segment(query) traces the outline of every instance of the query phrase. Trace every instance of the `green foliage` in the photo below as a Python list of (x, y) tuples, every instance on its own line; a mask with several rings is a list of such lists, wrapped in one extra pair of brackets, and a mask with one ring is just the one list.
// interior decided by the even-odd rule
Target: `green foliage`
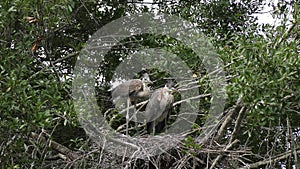
[[(73, 109), (71, 90), (73, 67), (76, 61), (76, 56), (90, 36), (98, 29), (115, 19), (128, 14), (145, 11), (174, 14), (193, 22), (208, 36), (212, 38), (214, 44), (225, 66), (226, 76), (228, 80), (227, 93), (226, 112), (230, 111), (240, 96), (247, 111), (245, 117), (242, 121), (237, 138), (241, 143), (238, 147), (250, 147), (252, 152), (258, 155), (249, 157), (252, 161), (260, 160), (259, 156), (266, 158), (270, 153), (271, 146), (275, 154), (284, 152), (291, 148), (284, 145), (293, 144), (293, 139), (288, 140), (286, 136), (295, 135), (295, 142), (299, 144), (300, 81), (299, 32), (299, 11), (297, 3), (291, 1), (273, 4), (274, 11), (273, 15), (283, 19), (279, 26), (263, 25), (259, 27), (251, 15), (261, 8), (262, 1), (245, 0), (241, 1), (214, 0), (210, 1), (154, 1), (155, 5), (151, 6), (136, 2), (108, 0), (104, 1), (82, 1), (66, 0), (44, 1), (17, 0), (13, 1), (4, 0), (0, 2), (0, 33), (1, 37), (0, 74), (0, 160), (1, 168), (37, 168), (45, 164), (45, 156), (56, 153), (48, 147), (44, 147), (30, 136), (31, 132), (46, 134), (50, 138), (72, 149), (82, 149), (82, 145), (88, 145), (86, 137), (77, 120), (76, 114)], [(161, 48), (179, 56), (193, 70), (193, 74), (198, 77), (199, 93), (204, 94), (212, 93), (206, 71), (191, 49), (175, 39), (165, 36), (141, 35), (124, 40), (124, 46), (116, 46), (106, 57), (107, 63), (101, 66), (105, 79), (97, 85), (100, 110), (105, 113), (112, 106), (107, 91), (113, 72), (120, 62), (120, 58), (125, 58), (129, 54), (141, 48)], [(202, 146), (195, 142), (196, 136), (202, 131), (197, 131), (183, 140), (183, 154), (190, 155), (197, 157)], [(158, 79), (153, 86), (159, 87), (165, 83), (164, 77), (169, 77), (168, 73), (153, 68), (150, 73), (153, 79)], [(106, 118), (111, 121), (112, 127), (116, 129), (125, 120), (122, 116), (113, 110)], [(210, 104), (210, 97), (201, 98), (199, 112), (206, 114)], [(234, 129), (235, 118), (228, 128), (222, 141), (227, 141)], [(193, 126), (198, 130), (204, 122), (206, 116), (199, 118)], [(174, 96), (178, 101), (181, 96)]]
[[(57, 123), (69, 123), (77, 125), (75, 112), (73, 110), (73, 104), (70, 99), (71, 80), (61, 81), (55, 72), (51, 67), (41, 60), (44, 58), (30, 52), (36, 37), (43, 33), (38, 24), (26, 22), (26, 17), (33, 17), (37, 18), (45, 24), (50, 23), (49, 29), (55, 28), (60, 20), (63, 13), (69, 15), (66, 9), (61, 8), (64, 4), (69, 2), (62, 1), (57, 4), (47, 4), (44, 9), (48, 16), (53, 16), (43, 18), (38, 11), (41, 4), (33, 4), (28, 1), (1, 1), (1, 22), (0, 26), (2, 39), (0, 43), (6, 48), (1, 48), (0, 65), (0, 101), (0, 130), (1, 136), (0, 140), (1, 144), (1, 158), (0, 162), (2, 167), (7, 166), (8, 168), (29, 167), (31, 163), (39, 162), (34, 155), (30, 158), (29, 151), (25, 146), (31, 144), (28, 138), (31, 132), (41, 132), (41, 130), (51, 131)], [(56, 19), (53, 14), (57, 15)]]
[[(229, 82), (227, 90), (229, 98), (229, 103), (232, 102), (242, 95), (243, 104), (248, 108), (246, 114), (245, 121), (242, 127), (242, 135), (238, 136), (241, 142), (247, 142), (254, 152), (261, 155), (267, 153), (270, 147), (275, 147), (274, 153), (286, 152), (283, 146), (286, 143), (287, 135), (282, 133), (292, 130), (296, 136), (299, 131), (299, 113), (297, 116), (296, 111), (299, 111), (300, 92), (299, 87), (300, 82), (299, 77), (299, 68), (300, 64), (299, 51), (299, 39), (293, 36), (298, 30), (292, 30), (288, 36), (286, 36), (287, 28), (279, 25), (275, 36), (271, 28), (264, 29), (265, 34), (274, 36), (267, 38), (255, 33), (249, 34), (246, 36), (236, 36), (230, 43), (233, 47), (226, 46), (219, 52), (229, 66), (226, 69), (228, 74), (233, 76)], [(268, 128), (271, 130), (265, 130), (262, 128)]]
[(251, 109), (249, 112), (249, 119), (255, 120), (249, 123), (255, 125), (270, 125), (267, 123), (271, 121), (276, 122), (286, 114), (285, 112), (291, 105), (286, 98), (290, 96), (296, 96), (299, 92), (299, 87), (295, 84), (299, 84), (299, 65), (300, 61), (298, 56), (297, 47), (294, 40), (283, 44), (277, 49), (272, 48), (274, 44), (274, 41), (269, 41), (258, 35), (253, 35), (247, 38), (241, 37), (234, 42), (238, 47), (232, 50), (228, 50), (225, 54), (232, 58), (229, 63), (232, 62), (228, 70), (237, 76), (233, 78), (228, 90), (233, 93), (239, 93), (244, 95), (244, 103), (249, 105)]

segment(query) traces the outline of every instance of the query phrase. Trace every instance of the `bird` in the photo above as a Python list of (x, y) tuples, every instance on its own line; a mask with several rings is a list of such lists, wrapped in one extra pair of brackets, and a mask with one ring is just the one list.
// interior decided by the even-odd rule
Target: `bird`
[(128, 124), (130, 119), (129, 114), (129, 109), (130, 103), (134, 103), (135, 109), (136, 107), (137, 102), (150, 98), (149, 97), (150, 93), (150, 89), (147, 85), (152, 83), (152, 82), (149, 77), (148, 73), (144, 73), (142, 79), (132, 79), (124, 82), (113, 89), (112, 90), (112, 98), (114, 103), (117, 103), (120, 99), (124, 98), (127, 100), (127, 104), (126, 123), (126, 135), (128, 135)]
[(155, 132), (159, 132), (163, 129), (167, 122), (170, 111), (171, 111), (172, 105), (174, 101), (174, 97), (172, 94), (173, 91), (177, 91), (173, 88), (169, 88), (170, 86), (171, 85), (166, 85), (163, 87), (155, 90), (151, 95), (145, 110), (145, 116), (147, 124), (146, 123), (147, 132), (150, 134), (155, 134)]

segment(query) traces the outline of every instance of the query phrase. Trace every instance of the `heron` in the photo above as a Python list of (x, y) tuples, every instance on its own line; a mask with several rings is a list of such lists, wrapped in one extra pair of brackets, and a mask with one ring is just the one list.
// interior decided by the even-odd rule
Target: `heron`
[(156, 134), (155, 133), (155, 132), (159, 132), (163, 129), (167, 122), (170, 111), (171, 111), (172, 105), (174, 101), (174, 96), (171, 94), (176, 90), (173, 88), (168, 88), (171, 86), (165, 85), (164, 87), (157, 89), (152, 93), (148, 103), (146, 107), (145, 113), (147, 125), (147, 129), (148, 133)]
[(128, 99), (127, 100), (127, 104), (126, 123), (126, 135), (128, 135), (128, 125), (130, 117), (129, 116), (129, 107), (131, 102), (133, 102), (135, 107), (136, 107), (137, 102), (138, 102), (142, 100), (148, 99), (150, 94), (150, 89), (148, 86), (148, 84), (152, 83), (147, 73), (144, 73), (142, 79), (133, 79), (126, 81), (123, 83), (117, 86), (116, 88), (112, 89), (112, 98), (114, 103), (115, 103), (122, 98)]

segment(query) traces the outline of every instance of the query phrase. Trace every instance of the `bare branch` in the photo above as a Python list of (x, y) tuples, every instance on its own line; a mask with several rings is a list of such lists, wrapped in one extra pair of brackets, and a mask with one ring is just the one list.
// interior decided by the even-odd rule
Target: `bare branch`
[(236, 139), (241, 126), (241, 122), (244, 117), (246, 110), (245, 106), (243, 106), (240, 111), (239, 110), (238, 116), (236, 120), (236, 121), (233, 132), (232, 133), (231, 137), (229, 142), (231, 142)]
[(222, 124), (219, 130), (218, 131), (217, 136), (216, 134), (215, 140), (217, 141), (221, 139), (225, 132), (227, 127), (232, 120), (234, 115), (238, 110), (242, 104), (242, 96), (240, 96), (236, 103), (233, 107), (227, 114), (227, 116), (225, 120)]
[(200, 95), (192, 97), (182, 100), (178, 101), (174, 103), (173, 102), (173, 106), (175, 106), (184, 102), (190, 101), (191, 100), (195, 100), (201, 98), (210, 96), (212, 94), (202, 94), (204, 95)]
[(50, 145), (48, 146), (59, 152), (63, 154), (65, 154), (60, 156), (61, 157), (64, 159), (65, 157), (66, 155), (68, 159), (74, 160), (78, 158), (80, 156), (77, 153), (71, 150), (63, 145), (60, 144), (54, 141), (50, 140), (49, 141), (43, 136), (33, 132), (31, 132), (31, 137), (37, 139), (42, 142), (46, 145)]
[[(222, 157), (224, 155), (218, 155), (212, 164), (210, 168), (211, 169), (213, 169), (217, 163)], [(224, 150), (225, 150), (225, 151), (229, 149), (235, 144), (240, 141), (236, 140), (234, 140), (234, 141), (227, 145)]]
[[(287, 158), (292, 155), (295, 150), (292, 150), (288, 151), (284, 153), (282, 153), (276, 156), (269, 158), (266, 159), (255, 163), (253, 163), (249, 165), (247, 165), (241, 168), (241, 169), (245, 169), (256, 168), (260, 166), (265, 165), (270, 163), (274, 163), (280, 160), (286, 159)], [(297, 149), (296, 154), (300, 154), (300, 150), (298, 147), (298, 151)]]

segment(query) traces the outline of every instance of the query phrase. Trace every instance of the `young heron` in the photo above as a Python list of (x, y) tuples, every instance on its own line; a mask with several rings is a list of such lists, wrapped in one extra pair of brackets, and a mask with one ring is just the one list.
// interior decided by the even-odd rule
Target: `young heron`
[(174, 92), (175, 90), (170, 88), (166, 85), (165, 87), (161, 88), (158, 89), (154, 91), (150, 98), (146, 108), (145, 113), (147, 125), (147, 132), (155, 134), (156, 131), (159, 132), (162, 130), (167, 123), (168, 118), (169, 114), (171, 111), (172, 105), (174, 101), (174, 97), (172, 94), (173, 90)]
[(138, 101), (148, 99), (150, 94), (150, 89), (148, 86), (149, 83), (151, 83), (149, 76), (147, 73), (144, 73), (142, 79), (143, 80), (137, 79), (132, 79), (125, 82), (119, 85), (115, 88), (112, 91), (112, 98), (115, 104), (119, 99), (124, 98), (128, 99), (127, 100), (127, 104), (126, 123), (126, 135), (128, 135), (128, 125), (130, 117), (129, 116), (129, 110), (130, 102), (133, 102), (135, 107)]

